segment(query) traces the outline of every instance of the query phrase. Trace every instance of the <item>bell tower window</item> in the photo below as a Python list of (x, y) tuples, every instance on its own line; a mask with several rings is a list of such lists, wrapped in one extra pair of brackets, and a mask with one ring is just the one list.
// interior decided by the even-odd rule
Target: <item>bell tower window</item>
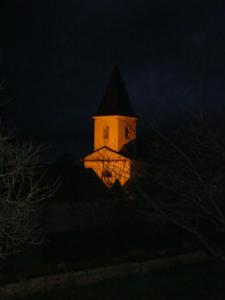
[(105, 126), (103, 130), (103, 138), (105, 139), (109, 139), (109, 127), (107, 126)]
[(130, 130), (129, 126), (126, 125), (125, 128), (125, 138), (128, 139), (130, 138)]

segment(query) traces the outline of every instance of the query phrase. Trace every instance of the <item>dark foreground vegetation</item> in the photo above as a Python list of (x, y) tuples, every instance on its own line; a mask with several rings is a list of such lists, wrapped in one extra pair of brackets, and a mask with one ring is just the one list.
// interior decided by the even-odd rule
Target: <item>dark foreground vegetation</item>
[(117, 299), (128, 300), (162, 300), (166, 299), (181, 300), (197, 299), (212, 300), (219, 300), (223, 299), (225, 292), (224, 278), (225, 276), (225, 267), (216, 261), (207, 263), (189, 266), (178, 266), (166, 270), (162, 270), (150, 275), (142, 277), (132, 277), (120, 280), (111, 280), (87, 287), (83, 288), (71, 288), (37, 295), (29, 296), (29, 300), (70, 300), (74, 299), (79, 300), (101, 300), (105, 299), (110, 300)]
[(16, 282), (22, 278), (22, 279), (81, 270), (119, 264), (121, 263), (150, 260), (161, 257), (168, 257), (183, 253), (187, 253), (200, 248), (199, 244), (187, 233), (172, 224), (161, 224), (155, 221), (147, 223), (138, 223), (126, 225), (118, 224), (119, 226), (92, 229), (73, 232), (65, 232), (48, 235), (43, 245), (30, 250), (14, 257), (9, 260), (4, 262), (0, 278), (0, 283)]

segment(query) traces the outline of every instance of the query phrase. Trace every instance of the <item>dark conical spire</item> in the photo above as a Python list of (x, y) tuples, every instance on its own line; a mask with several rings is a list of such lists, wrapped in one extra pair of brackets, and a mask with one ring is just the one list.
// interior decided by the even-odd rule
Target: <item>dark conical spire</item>
[(114, 66), (111, 75), (109, 82), (104, 95), (97, 110), (94, 116), (116, 115), (129, 116), (136, 117), (136, 116), (133, 111), (132, 106), (130, 101), (124, 84), (121, 76), (119, 68), (116, 66)]

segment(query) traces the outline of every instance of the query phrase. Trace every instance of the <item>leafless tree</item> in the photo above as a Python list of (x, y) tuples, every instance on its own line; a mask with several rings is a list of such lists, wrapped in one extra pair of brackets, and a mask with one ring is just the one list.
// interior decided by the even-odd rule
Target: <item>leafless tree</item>
[(224, 245), (225, 235), (225, 135), (217, 130), (211, 128), (202, 122), (190, 122), (182, 127), (173, 135), (165, 134), (154, 126), (153, 134), (151, 140), (145, 142), (149, 160), (149, 172), (146, 180), (138, 180), (131, 186), (130, 195), (143, 200), (144, 204), (143, 208), (146, 214), (156, 213), (162, 216), (196, 236), (197, 238), (211, 254), (221, 259), (225, 260), (225, 249)]
[(4, 133), (0, 133), (0, 259), (5, 258), (22, 250), (29, 246), (39, 244), (43, 239), (43, 234), (41, 224), (41, 214), (43, 201), (52, 195), (54, 191), (54, 187), (45, 186), (43, 179), (43, 173), (38, 161), (38, 155), (41, 148), (34, 148), (31, 144), (23, 145), (18, 143), (10, 136)]

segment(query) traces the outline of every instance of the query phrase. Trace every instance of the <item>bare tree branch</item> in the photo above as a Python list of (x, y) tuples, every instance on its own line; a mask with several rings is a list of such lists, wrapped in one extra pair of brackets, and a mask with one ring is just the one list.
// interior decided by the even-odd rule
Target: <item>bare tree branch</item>
[[(166, 135), (156, 128), (154, 128), (154, 135), (157, 139), (159, 147), (147, 147), (149, 149), (150, 166), (147, 180), (137, 180), (129, 192), (137, 197), (142, 198), (145, 204), (143, 209), (147, 212), (152, 211), (165, 217), (165, 218), (195, 235), (204, 246), (214, 255), (225, 261), (225, 249), (223, 242), (225, 235), (225, 205), (224, 201), (225, 195), (225, 143), (224, 134), (212, 129), (202, 122), (191, 122), (180, 128), (178, 132), (172, 136)], [(151, 161), (151, 156), (154, 157)]]
[(36, 245), (42, 242), (43, 238), (43, 233), (41, 223), (41, 217), (43, 205), (43, 201), (47, 199), (53, 195), (55, 191), (55, 185), (49, 186), (45, 186), (43, 178), (44, 174), (42, 169), (38, 162), (38, 155), (41, 147), (35, 148), (30, 144), (20, 145), (10, 136), (0, 132), (0, 259), (5, 258), (10, 255), (18, 252), (29, 246)]

